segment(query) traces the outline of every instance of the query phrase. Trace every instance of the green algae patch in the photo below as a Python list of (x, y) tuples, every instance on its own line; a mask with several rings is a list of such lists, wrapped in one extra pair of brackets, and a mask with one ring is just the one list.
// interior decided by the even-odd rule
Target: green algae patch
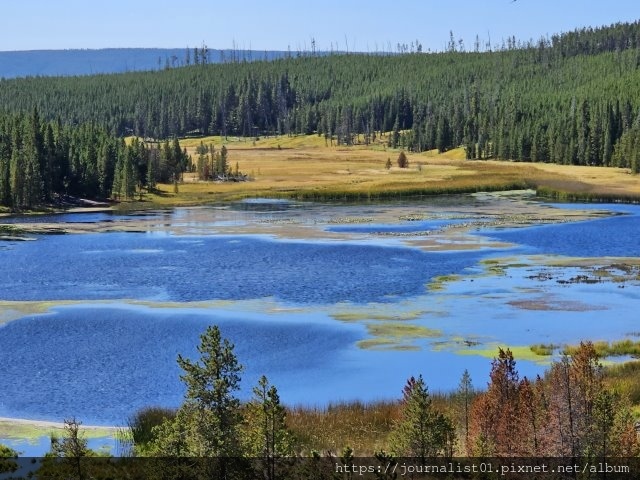
[(550, 344), (535, 344), (530, 346), (530, 350), (535, 354), (539, 356), (549, 356), (553, 355), (553, 354), (562, 347), (560, 345)]
[(441, 291), (445, 289), (445, 284), (454, 282), (459, 281), (463, 278), (461, 275), (455, 275), (444, 275), (435, 277), (431, 282), (427, 284), (427, 289), (430, 291)]

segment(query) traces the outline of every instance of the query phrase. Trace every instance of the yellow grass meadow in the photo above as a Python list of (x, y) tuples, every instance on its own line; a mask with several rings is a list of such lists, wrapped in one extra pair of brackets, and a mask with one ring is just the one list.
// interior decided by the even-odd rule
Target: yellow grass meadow
[[(399, 168), (396, 163), (400, 150), (385, 147), (385, 137), (373, 145), (337, 146), (317, 135), (301, 135), (252, 139), (233, 137), (214, 137), (182, 139), (181, 144), (196, 162), (196, 148), (201, 143), (214, 146), (218, 152), (224, 144), (228, 151), (228, 161), (232, 169), (236, 166), (252, 180), (247, 182), (227, 182), (199, 181), (195, 173), (185, 173), (177, 195), (172, 185), (159, 185), (157, 194), (142, 196), (144, 203), (158, 205), (184, 205), (208, 203), (254, 197), (287, 198), (315, 200), (325, 200), (390, 198), (413, 195), (424, 195), (531, 188), (538, 189), (539, 193), (560, 198), (594, 200), (621, 199), (640, 200), (640, 178), (630, 174), (628, 169), (555, 165), (551, 164), (501, 161), (465, 161), (464, 149), (460, 148), (442, 153), (431, 151), (416, 154), (408, 152), (409, 168)], [(385, 168), (389, 160), (392, 168)]]

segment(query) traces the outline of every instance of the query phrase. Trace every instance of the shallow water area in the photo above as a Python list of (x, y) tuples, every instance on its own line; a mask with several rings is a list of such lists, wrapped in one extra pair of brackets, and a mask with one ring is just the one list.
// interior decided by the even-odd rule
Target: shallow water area
[(612, 341), (633, 337), (640, 298), (639, 206), (628, 205), (560, 205), (539, 203), (526, 192), (506, 196), (487, 194), (371, 204), (308, 204), (296, 202), (254, 200), (230, 204), (149, 212), (142, 215), (87, 216), (76, 214), (49, 218), (39, 224), (64, 229), (68, 235), (38, 234), (35, 224), (32, 242), (1, 241), (0, 261), (6, 274), (0, 277), (0, 361), (3, 365), (0, 416), (59, 421), (74, 415), (87, 424), (120, 425), (136, 410), (147, 405), (177, 406), (184, 393), (176, 360), (178, 353), (195, 358), (198, 338), (208, 325), (216, 324), (235, 345), (238, 358), (245, 367), (240, 396), (246, 400), (260, 375), (266, 374), (286, 404), (324, 405), (343, 400), (397, 399), (408, 376), (422, 374), (432, 391), (455, 389), (463, 370), (468, 369), (478, 388), (486, 384), (491, 359), (500, 345), (513, 347), (521, 376), (540, 374), (554, 357), (536, 356), (528, 347), (540, 343), (572, 345), (587, 339)]

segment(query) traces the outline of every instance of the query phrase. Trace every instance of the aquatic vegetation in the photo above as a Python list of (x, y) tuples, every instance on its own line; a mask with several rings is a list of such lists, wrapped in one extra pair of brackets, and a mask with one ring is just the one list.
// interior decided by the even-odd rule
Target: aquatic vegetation
[(435, 277), (427, 286), (428, 291), (440, 291), (445, 289), (445, 284), (452, 282), (458, 281), (463, 277), (460, 275), (443, 275)]
[(550, 344), (535, 344), (530, 346), (531, 351), (535, 354), (541, 356), (549, 356), (553, 355), (555, 351), (562, 347), (560, 345)]
[[(611, 342), (603, 341), (598, 341), (593, 343), (597, 353), (602, 358), (620, 356), (627, 356), (640, 357), (640, 341), (635, 341), (628, 339)], [(574, 345), (564, 347), (563, 353), (567, 355), (571, 355), (575, 353), (579, 347)]]
[(438, 330), (430, 329), (426, 327), (410, 324), (385, 322), (387, 323), (368, 323), (367, 326), (368, 333), (376, 338), (362, 340), (358, 342), (358, 346), (363, 349), (390, 350), (419, 350), (420, 348), (413, 343), (416, 339), (433, 338), (437, 338), (442, 336), (442, 332)]
[(441, 331), (417, 325), (400, 323), (394, 323), (388, 322), (386, 323), (371, 323), (367, 324), (367, 329), (370, 334), (378, 337), (397, 338), (401, 339), (406, 338), (437, 338), (443, 335)]

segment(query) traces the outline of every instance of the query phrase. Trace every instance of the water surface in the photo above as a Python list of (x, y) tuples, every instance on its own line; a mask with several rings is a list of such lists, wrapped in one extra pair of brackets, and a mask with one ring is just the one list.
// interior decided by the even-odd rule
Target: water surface
[[(0, 251), (0, 301), (12, 301), (6, 308), (36, 309), (30, 302), (48, 302), (45, 314), (29, 314), (0, 326), (0, 381), (0, 416), (60, 421), (74, 415), (87, 424), (123, 424), (128, 416), (145, 405), (177, 406), (184, 392), (176, 359), (178, 353), (195, 358), (198, 338), (208, 325), (216, 324), (235, 345), (238, 358), (245, 368), (240, 396), (246, 400), (260, 375), (265, 374), (278, 388), (284, 403), (322, 405), (341, 400), (397, 399), (408, 376), (423, 374), (431, 390), (454, 390), (464, 369), (468, 369), (479, 388), (486, 384), (491, 354), (500, 344), (525, 348), (534, 343), (575, 343), (584, 339), (617, 340), (640, 330), (635, 313), (640, 305), (638, 279), (585, 284), (564, 281), (585, 273), (584, 266), (551, 266), (555, 257), (593, 257), (594, 266), (612, 262), (602, 257), (640, 257), (639, 206), (597, 205), (620, 215), (586, 221), (505, 229), (483, 226), (497, 208), (477, 198), (459, 197), (424, 202), (332, 206), (286, 202), (242, 202), (232, 205), (154, 212), (135, 217), (104, 214), (51, 216), (45, 223), (147, 223), (148, 231), (36, 236), (33, 242), (4, 242)], [(463, 241), (449, 227), (473, 221), (478, 245), (485, 245), (488, 238), (500, 241), (500, 246), (463, 251), (452, 248)], [(527, 360), (517, 362), (522, 376), (541, 373), (546, 365)], [(442, 251), (426, 251), (409, 242), (435, 239), (443, 245)], [(532, 208), (505, 198), (504, 209)], [(544, 209), (577, 209), (578, 205), (545, 205)], [(402, 334), (404, 326), (410, 326), (421, 335)], [(406, 221), (408, 212), (418, 220)]]

